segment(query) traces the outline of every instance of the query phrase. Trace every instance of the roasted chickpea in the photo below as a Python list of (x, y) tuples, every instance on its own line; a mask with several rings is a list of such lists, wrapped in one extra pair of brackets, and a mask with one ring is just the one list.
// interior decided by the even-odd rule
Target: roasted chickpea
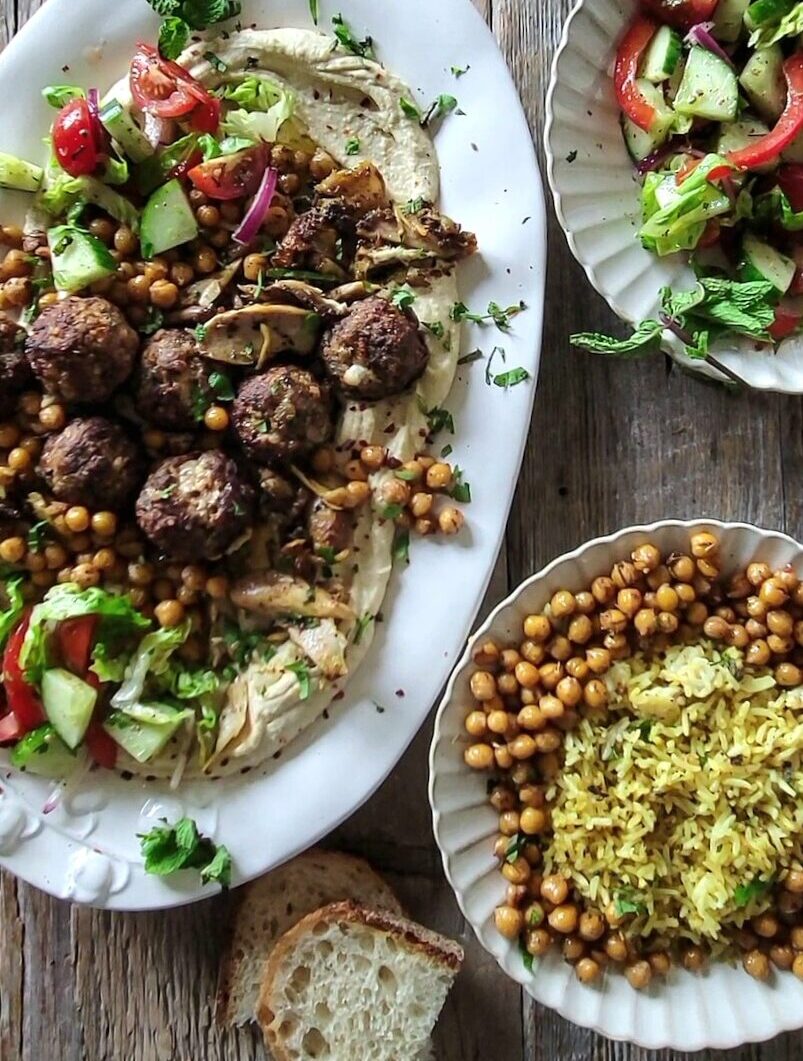
[(602, 971), (601, 965), (595, 959), (588, 957), (584, 957), (579, 960), (575, 968), (575, 972), (578, 979), (581, 983), (588, 984), (592, 983), (598, 979)]
[(578, 910), (576, 905), (572, 904), (561, 904), (551, 911), (548, 916), (548, 923), (554, 930), (562, 934), (568, 934), (572, 933), (576, 930), (578, 921)]
[(652, 969), (648, 961), (644, 960), (640, 960), (626, 966), (625, 971), (625, 975), (631, 987), (637, 990), (642, 990), (648, 986), (652, 978)]
[(585, 911), (580, 915), (579, 924), (579, 934), (581, 938), (587, 941), (592, 942), (601, 938), (605, 931), (606, 927), (604, 919), (598, 912), (592, 911)]
[(761, 951), (756, 949), (746, 952), (742, 960), (743, 967), (746, 972), (754, 978), (761, 981), (765, 981), (769, 978), (770, 972), (770, 965), (768, 957)]
[(541, 894), (544, 899), (556, 906), (563, 904), (567, 898), (569, 893), (569, 888), (567, 880), (563, 876), (556, 874), (552, 874), (544, 877), (541, 887)]
[(573, 614), (576, 608), (576, 602), (573, 594), (567, 590), (561, 590), (554, 594), (551, 600), (550, 605), (551, 610), (554, 617), (559, 618), (567, 617)]
[(526, 617), (523, 626), (525, 636), (533, 642), (540, 643), (548, 640), (552, 634), (552, 627), (549, 619), (543, 615), (532, 615)]
[(486, 770), (492, 768), (494, 761), (494, 752), (490, 745), (482, 743), (472, 745), (466, 749), (464, 756), (466, 763), (470, 768), (480, 770)]
[(524, 917), (522, 912), (511, 906), (506, 906), (497, 907), (494, 912), (494, 920), (497, 931), (506, 939), (514, 940), (518, 938), (524, 926)]

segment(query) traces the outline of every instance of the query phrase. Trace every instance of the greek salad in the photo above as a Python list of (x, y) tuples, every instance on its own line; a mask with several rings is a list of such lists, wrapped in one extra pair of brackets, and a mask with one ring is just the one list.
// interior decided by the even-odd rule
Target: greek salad
[(803, 2), (777, 0), (645, 0), (619, 43), (613, 71), (624, 139), (640, 180), (642, 217), (639, 238), (648, 251), (661, 258), (679, 253), (688, 253), (698, 283), (692, 291), (661, 291), (659, 319), (642, 322), (631, 337), (622, 341), (591, 333), (572, 337), (576, 345), (594, 351), (629, 357), (658, 349), (664, 328), (677, 334), (691, 358), (708, 358), (711, 342), (725, 334), (743, 335), (762, 344), (774, 344), (803, 329)]

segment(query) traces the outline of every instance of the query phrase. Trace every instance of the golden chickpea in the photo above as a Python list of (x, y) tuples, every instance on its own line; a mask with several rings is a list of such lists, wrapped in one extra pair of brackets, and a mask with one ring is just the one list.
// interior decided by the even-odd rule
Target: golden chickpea
[(608, 695), (606, 686), (600, 679), (593, 679), (585, 685), (583, 692), (583, 698), (586, 705), (592, 709), (600, 709), (606, 707), (608, 700)]
[(687, 608), (685, 616), (686, 622), (694, 626), (703, 626), (708, 616), (708, 610), (705, 604), (701, 602), (694, 602)]
[(485, 713), (481, 711), (474, 711), (469, 713), (466, 719), (465, 724), (466, 731), (472, 736), (476, 738), (481, 738), (486, 736), (488, 729)]
[(537, 666), (543, 663), (546, 657), (546, 649), (544, 645), (526, 639), (520, 646), (520, 653), (524, 659)]
[(543, 733), (534, 738), (525, 733), (518, 736), (508, 745), (510, 753), (515, 760), (525, 760), (530, 758), (535, 754), (536, 750), (546, 750), (544, 749), (539, 749), (538, 741), (545, 735)]
[(576, 905), (572, 904), (562, 904), (555, 907), (548, 915), (548, 923), (554, 930), (562, 934), (568, 934), (572, 933), (576, 930), (578, 921), (578, 910)]
[(747, 663), (753, 666), (765, 666), (770, 660), (771, 656), (771, 652), (766, 640), (761, 639), (757, 639), (747, 646), (745, 653), (745, 659)]
[(501, 868), (502, 874), (507, 881), (515, 885), (525, 884), (530, 876), (532, 871), (530, 865), (525, 858), (520, 856), (513, 861), (506, 861)]
[(680, 601), (677, 593), (675, 589), (668, 585), (661, 585), (656, 592), (656, 603), (658, 610), (666, 612), (673, 612), (678, 609)]
[(803, 670), (799, 667), (791, 663), (785, 662), (778, 665), (775, 671), (775, 678), (779, 685), (785, 687), (795, 687), (803, 684)]
[(554, 594), (551, 600), (550, 605), (552, 613), (555, 618), (562, 618), (567, 617), (573, 614), (576, 608), (576, 602), (573, 594), (567, 590), (560, 590)]
[(568, 935), (562, 940), (561, 951), (564, 961), (570, 964), (574, 964), (584, 956), (586, 948), (584, 941), (578, 937), (573, 935)]
[(65, 521), (69, 530), (74, 533), (81, 533), (87, 530), (91, 524), (91, 518), (90, 514), (86, 508), (82, 506), (73, 506), (66, 511), (65, 516)]
[(724, 640), (728, 635), (730, 627), (727, 621), (720, 616), (716, 615), (707, 619), (702, 630), (707, 637), (717, 640)]
[(154, 611), (155, 617), (159, 624), (164, 628), (173, 628), (178, 626), (184, 621), (185, 615), (185, 608), (179, 600), (175, 599), (166, 599), (157, 604)]
[(759, 587), (766, 580), (771, 577), (772, 572), (769, 566), (764, 563), (755, 562), (748, 565), (746, 572), (747, 581), (754, 587)]
[(774, 938), (778, 933), (780, 926), (776, 917), (768, 912), (758, 916), (751, 921), (751, 926), (754, 932), (761, 938), (770, 939)]
[(534, 784), (524, 784), (519, 791), (519, 799), (524, 806), (540, 809), (544, 807), (546, 802), (544, 788)]
[(509, 648), (501, 650), (500, 657), (500, 662), (505, 671), (510, 673), (514, 672), (516, 667), (521, 660), (520, 654), (515, 649)]
[(584, 940), (590, 942), (598, 940), (604, 933), (606, 928), (605, 921), (599, 913), (594, 911), (584, 911), (580, 916), (578, 929), (580, 937)]
[[(220, 224), (221, 218), (220, 211), (214, 206), (210, 204), (204, 204), (197, 209), (196, 216), (199, 225), (205, 228), (215, 228)], [(248, 279), (256, 279), (256, 277), (251, 277), (246, 274)], [(248, 256), (252, 258), (257, 256)]]
[(671, 967), (671, 959), (669, 954), (665, 951), (659, 951), (651, 953), (648, 958), (653, 974), (663, 976), (667, 975)]
[(58, 570), (66, 564), (68, 559), (68, 553), (64, 546), (59, 543), (51, 543), (45, 546), (44, 553), (46, 563), (48, 568), (52, 570)]
[(768, 633), (768, 629), (765, 624), (761, 623), (751, 618), (746, 621), (745, 628), (751, 639), (756, 640), (766, 638)]
[(557, 686), (560, 680), (564, 677), (565, 671), (561, 663), (555, 661), (544, 663), (541, 667), (539, 671), (542, 684), (546, 690), (553, 691)]
[(601, 975), (602, 969), (599, 963), (591, 957), (584, 957), (579, 960), (575, 968), (576, 975), (579, 981), (584, 984), (590, 984), (596, 981)]
[(481, 702), (486, 701), (490, 701), (496, 694), (496, 679), (492, 673), (485, 671), (477, 671), (472, 674), (470, 681), (471, 692), (475, 699)]
[(538, 668), (526, 661), (521, 660), (516, 664), (514, 672), (517, 681), (524, 689), (532, 689), (540, 683), (540, 674)]
[(538, 706), (534, 705), (525, 705), (518, 714), (517, 720), (522, 729), (529, 731), (538, 731), (544, 729), (547, 723), (547, 720)]
[(641, 637), (649, 637), (656, 633), (658, 627), (657, 618), (657, 614), (653, 608), (641, 608), (635, 615), (633, 619), (634, 625), (637, 631)]
[(122, 225), (117, 228), (113, 238), (114, 248), (123, 256), (130, 256), (136, 253), (139, 244), (137, 238), (131, 229), (128, 226)]
[(803, 954), (798, 954), (794, 959), (792, 969), (793, 974), (799, 979), (803, 980)]
[(229, 427), (229, 413), (223, 406), (213, 405), (208, 408), (204, 414), (204, 424), (207, 429), (214, 432), (223, 432)]
[(648, 961), (644, 960), (639, 960), (626, 966), (625, 971), (625, 975), (631, 987), (637, 990), (642, 990), (648, 986), (652, 978), (652, 970)]
[(787, 874), (783, 882), (783, 885), (786, 891), (796, 895), (803, 894), (803, 870), (794, 869), (790, 869)]
[(798, 588), (800, 581), (791, 566), (787, 565), (786, 567), (777, 570), (773, 572), (773, 577), (787, 592), (791, 594)]
[(776, 609), (781, 607), (788, 599), (788, 593), (778, 580), (774, 577), (765, 581), (761, 586), (759, 592), (759, 598), (764, 605), (770, 609)]
[(499, 649), (495, 642), (489, 639), (484, 642), (475, 649), (472, 657), (475, 664), (479, 667), (488, 667), (493, 666), (498, 662), (499, 656)]
[(63, 429), (67, 421), (67, 416), (65, 407), (58, 403), (41, 407), (39, 414), (39, 421), (43, 428), (48, 431), (59, 431)]
[(178, 288), (182, 289), (191, 284), (194, 278), (194, 271), (191, 265), (184, 262), (175, 262), (170, 266), (169, 277)]
[(659, 632), (665, 634), (669, 634), (673, 633), (678, 629), (680, 622), (679, 618), (674, 613), (662, 611), (658, 615), (657, 620)]
[(573, 647), (570, 641), (562, 635), (558, 635), (551, 640), (546, 646), (548, 654), (556, 661), (563, 662), (569, 659), (573, 653)]
[(516, 835), (519, 831), (520, 823), (520, 817), (517, 811), (513, 810), (508, 810), (500, 813), (499, 824), (499, 831), (503, 836), (512, 837)]
[(598, 604), (604, 605), (609, 603), (615, 599), (616, 593), (616, 587), (611, 579), (602, 576), (594, 579), (591, 588), (592, 595)]
[(171, 281), (165, 280), (159, 280), (154, 282), (150, 289), (149, 295), (151, 303), (156, 307), (164, 310), (173, 308), (177, 303), (179, 296), (179, 289), (177, 285)]
[(565, 667), (566, 674), (582, 683), (588, 680), (590, 673), (590, 669), (586, 661), (579, 657), (574, 657), (566, 662)]
[(552, 937), (548, 931), (540, 928), (535, 928), (527, 931), (526, 935), (525, 946), (528, 953), (535, 957), (540, 957), (547, 953), (552, 945)]
[(615, 633), (620, 633), (627, 629), (628, 619), (626, 615), (617, 608), (612, 608), (603, 612), (600, 616), (600, 625), (603, 630)]
[(91, 564), (81, 563), (74, 568), (72, 574), (72, 581), (81, 588), (84, 589), (97, 585), (100, 580), (100, 574)]
[(591, 671), (595, 674), (600, 675), (605, 673), (609, 670), (612, 663), (611, 653), (606, 649), (599, 647), (590, 648), (586, 653), (586, 661)]
[(31, 470), (33, 463), (31, 455), (25, 448), (18, 447), (11, 450), (7, 457), (6, 463), (11, 470), (17, 473), (26, 473)]
[(628, 958), (628, 949), (625, 941), (621, 934), (617, 933), (608, 937), (604, 945), (604, 950), (607, 956), (613, 961), (619, 963), (623, 963)]
[(506, 770), (510, 769), (514, 762), (512, 755), (506, 745), (500, 745), (492, 748), (493, 760), (498, 768), (502, 770)]
[(773, 634), (769, 634), (767, 638), (767, 643), (770, 649), (774, 654), (781, 655), (788, 654), (794, 647), (794, 640), (791, 638), (783, 638)]
[(538, 835), (546, 831), (548, 824), (548, 817), (544, 810), (532, 807), (525, 807), (520, 816), (520, 828), (522, 832), (528, 835)]
[(210, 246), (199, 247), (193, 259), (193, 265), (197, 273), (207, 275), (215, 271), (217, 267), (217, 257)]
[(563, 717), (567, 708), (562, 701), (556, 696), (547, 694), (543, 696), (539, 699), (538, 708), (544, 720), (549, 721), (555, 720)]
[(742, 962), (744, 970), (751, 976), (756, 979), (761, 981), (765, 981), (769, 978), (770, 972), (770, 964), (767, 955), (761, 951), (756, 949), (747, 952), (743, 957)]
[(541, 643), (546, 641), (552, 636), (552, 628), (550, 620), (544, 615), (530, 615), (525, 618), (523, 628), (525, 636), (530, 640), (537, 643)]
[(524, 927), (524, 916), (522, 912), (510, 906), (500, 906), (495, 909), (494, 914), (494, 919), (496, 930), (505, 938), (511, 940), (517, 939)]
[(429, 489), (435, 491), (440, 491), (448, 489), (453, 480), (453, 474), (450, 465), (443, 462), (437, 462), (426, 470), (426, 484)]
[(21, 537), (16, 536), (0, 540), (0, 560), (6, 563), (13, 564), (17, 564), (22, 561), (25, 556), (27, 548), (25, 540)]
[(361, 481), (350, 481), (345, 488), (344, 508), (351, 510), (357, 508), (364, 504), (369, 500), (371, 493), (369, 484)]
[(584, 644), (590, 640), (593, 634), (593, 624), (587, 615), (579, 615), (572, 619), (567, 632), (568, 640), (575, 644)]
[(442, 533), (449, 536), (458, 534), (464, 525), (465, 517), (461, 511), (451, 506), (443, 509), (438, 516), (438, 524)]
[(544, 877), (541, 887), (541, 894), (544, 899), (555, 906), (559, 906), (565, 903), (569, 893), (569, 887), (566, 878), (558, 874), (551, 874)]
[(465, 761), (470, 768), (478, 770), (486, 770), (492, 768), (494, 761), (494, 752), (490, 745), (483, 743), (477, 743), (467, 748), (464, 754)]
[(579, 681), (575, 678), (567, 676), (560, 681), (556, 688), (556, 692), (557, 696), (562, 703), (568, 707), (573, 707), (580, 703), (582, 698), (583, 690)]
[(486, 724), (489, 731), (499, 736), (503, 736), (509, 732), (511, 728), (511, 718), (505, 710), (495, 710), (488, 713), (486, 717)]
[(689, 971), (696, 972), (702, 969), (706, 962), (706, 958), (705, 953), (701, 947), (694, 945), (688, 947), (683, 951), (681, 960), (685, 969)]
[(696, 599), (696, 592), (693, 586), (686, 583), (677, 583), (673, 587), (678, 597), (679, 602), (681, 606), (687, 606), (693, 603)]
[(770, 610), (767, 615), (766, 622), (767, 627), (772, 633), (785, 638), (789, 637), (793, 634), (794, 626), (794, 621), (791, 614), (786, 611), (774, 610)]

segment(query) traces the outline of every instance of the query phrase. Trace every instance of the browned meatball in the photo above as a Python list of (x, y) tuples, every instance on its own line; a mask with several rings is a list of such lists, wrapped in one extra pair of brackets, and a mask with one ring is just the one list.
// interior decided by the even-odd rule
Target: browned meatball
[(240, 388), (233, 406), (232, 417), (234, 428), (245, 451), (254, 460), (260, 463), (288, 460), (310, 452), (330, 438), (333, 428), (328, 390), (306, 370), (293, 366), (276, 366), (265, 373), (248, 379)]
[(337, 390), (346, 398), (373, 401), (399, 394), (421, 376), (428, 362), (428, 351), (414, 318), (382, 298), (372, 297), (356, 304), (347, 317), (338, 323), (325, 335), (321, 349), (321, 356)]
[(294, 220), (272, 259), (272, 265), (280, 268), (320, 270), (339, 264), (344, 258), (353, 256), (355, 236), (355, 222), (349, 210), (342, 201), (333, 198), (311, 209)]
[(14, 412), (17, 397), (33, 378), (24, 350), (26, 333), (15, 321), (4, 315), (0, 315), (0, 417), (8, 417)]
[(242, 479), (235, 463), (218, 449), (170, 458), (161, 463), (149, 477), (139, 496), (136, 506), (137, 521), (145, 534), (161, 553), (177, 560), (191, 562), (218, 557), (228, 550), (248, 529), (252, 519), (253, 491)]
[(138, 411), (143, 418), (165, 429), (179, 431), (193, 429), (203, 418), (204, 412), (214, 400), (214, 393), (209, 381), (209, 372), (214, 370), (200, 355), (195, 337), (189, 331), (173, 329), (159, 331), (153, 336), (144, 349), (136, 380), (136, 403)]
[(50, 437), (45, 444), (41, 457), (38, 470), (51, 492), (58, 500), (72, 504), (83, 505), (93, 511), (109, 509), (118, 512), (128, 502), (141, 482), (142, 462), (136, 445), (119, 425), (100, 416), (73, 420), (58, 434)]
[(32, 369), (47, 391), (70, 403), (98, 403), (106, 401), (131, 373), (139, 344), (138, 335), (128, 324), (118, 308), (102, 298), (70, 297), (45, 308), (32, 326), (26, 342), (26, 352)]

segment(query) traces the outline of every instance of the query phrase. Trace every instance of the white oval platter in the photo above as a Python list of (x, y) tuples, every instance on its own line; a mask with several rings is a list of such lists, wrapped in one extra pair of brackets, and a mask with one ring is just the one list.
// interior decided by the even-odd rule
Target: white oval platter
[[(543, 194), (529, 129), (508, 70), (489, 30), (468, 0), (337, 0), (321, 0), (320, 27), (329, 33), (332, 16), (341, 11), (357, 32), (374, 36), (379, 58), (411, 85), (423, 105), (445, 92), (457, 96), (464, 114), (450, 116), (436, 136), (443, 175), (442, 209), (477, 233), (482, 255), (462, 269), (462, 298), (471, 308), (524, 301), (529, 305), (504, 336), (492, 326), (465, 330), (462, 349), (505, 347), (508, 367), (524, 366), (532, 379), (507, 391), (486, 385), (482, 361), (461, 368), (449, 404), (458, 428), (454, 438), (444, 436), (473, 489), (467, 530), (458, 540), (413, 542), (411, 566), (395, 578), (372, 651), (341, 702), (268, 767), (224, 782), (192, 783), (172, 793), (165, 786), (97, 772), (50, 814), (42, 813), (51, 790), (48, 782), (13, 773), (5, 756), (0, 763), (0, 865), (55, 896), (110, 909), (150, 909), (189, 903), (213, 893), (188, 871), (166, 880), (144, 874), (137, 836), (162, 817), (192, 816), (202, 830), (232, 851), (235, 885), (269, 870), (317, 841), (355, 811), (388, 775), (427, 716), (463, 644), (486, 587), (501, 542), (529, 427), (540, 356), (546, 247)], [(70, 82), (106, 88), (124, 74), (138, 39), (155, 40), (159, 21), (144, 0), (49, 0), (0, 56), (0, 98), (7, 101), (0, 126), (0, 150), (39, 160), (53, 113), (40, 97), (43, 85)], [(245, 0), (242, 24), (311, 26), (308, 0)], [(25, 204), (17, 193), (2, 193), (0, 218), (20, 218)], [(450, 67), (469, 68), (458, 80)]]

